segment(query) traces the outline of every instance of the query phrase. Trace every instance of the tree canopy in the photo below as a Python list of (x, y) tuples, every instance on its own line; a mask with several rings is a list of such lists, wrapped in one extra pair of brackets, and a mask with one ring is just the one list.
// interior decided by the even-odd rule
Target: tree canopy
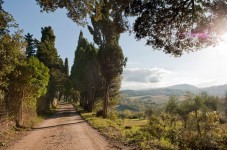
[(216, 44), (220, 39), (222, 34), (227, 31), (226, 22), (227, 24), (227, 16), (226, 12), (227, 8), (227, 2), (224, 0), (211, 1), (203, 0), (187, 0), (183, 1), (179, 0), (174, 1), (168, 0), (162, 0), (158, 1), (152, 0), (133, 0), (127, 8), (127, 12), (130, 16), (131, 13), (137, 17), (133, 26), (133, 30), (137, 39), (147, 39), (147, 45), (151, 45), (156, 49), (160, 49), (167, 53), (170, 53), (176, 56), (180, 56), (185, 51), (194, 51), (201, 48), (212, 45)]
[[(227, 16), (226, 12), (227, 6), (227, 2), (224, 0), (211, 1), (203, 0), (187, 0), (183, 1), (179, 0), (174, 1), (168, 0), (162, 0), (158, 1), (154, 0), (134, 0), (130, 1), (128, 0), (124, 1), (116, 0), (103, 0), (101, 1), (87, 0), (70, 1), (60, 0), (54, 1), (48, 0), (36, 0), (41, 7), (43, 11), (54, 11), (58, 8), (66, 8), (68, 11), (68, 17), (78, 23), (84, 23), (88, 16), (93, 18), (96, 22), (99, 20), (105, 20), (106, 16), (112, 19), (116, 28), (120, 33), (128, 29), (128, 24), (127, 17), (134, 16), (135, 20), (132, 31), (134, 31), (136, 39), (147, 39), (147, 45), (151, 45), (156, 49), (162, 50), (166, 53), (172, 54), (179, 57), (184, 52), (194, 51), (207, 46), (214, 45), (220, 40), (220, 36), (226, 31)], [(105, 9), (102, 9), (104, 5)], [(109, 13), (109, 15), (105, 14)]]

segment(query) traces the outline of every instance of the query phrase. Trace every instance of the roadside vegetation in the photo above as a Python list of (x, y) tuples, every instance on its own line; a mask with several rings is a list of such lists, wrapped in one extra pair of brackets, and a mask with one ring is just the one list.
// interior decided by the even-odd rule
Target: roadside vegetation
[(0, 148), (6, 146), (22, 133), (18, 132), (21, 131), (30, 130), (31, 127), (43, 120), (42, 118), (49, 114), (51, 114), (56, 107), (55, 100), (61, 96), (66, 90), (65, 83), (68, 77), (66, 66), (67, 66), (58, 55), (55, 46), (55, 38), (53, 30), (51, 27), (45, 27), (41, 29), (42, 36), (40, 41), (36, 39), (30, 34), (23, 35), (23, 32), (15, 21), (12, 15), (7, 12), (3, 9), (3, 1), (0, 0), (0, 74)]
[(143, 114), (138, 116), (139, 112), (127, 110), (120, 112), (111, 108), (106, 119), (98, 118), (96, 113), (87, 112), (77, 106), (77, 108), (82, 116), (95, 128), (108, 138), (114, 141), (120, 142), (128, 147), (132, 149), (173, 149), (173, 150), (180, 149), (204, 149), (208, 150), (219, 149), (221, 150), (227, 148), (227, 128), (226, 115), (223, 109), (219, 110), (219, 106), (225, 104), (218, 97), (210, 96), (205, 93), (196, 94), (186, 93), (184, 101), (178, 101), (177, 97), (173, 96), (170, 97), (167, 103), (163, 104), (163, 106), (156, 108), (151, 107), (145, 111), (139, 113)]

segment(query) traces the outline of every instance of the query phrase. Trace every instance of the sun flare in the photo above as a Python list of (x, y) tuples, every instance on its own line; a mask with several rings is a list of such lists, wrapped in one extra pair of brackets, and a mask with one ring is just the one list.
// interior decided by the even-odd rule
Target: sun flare
[(225, 41), (227, 41), (227, 32), (225, 32), (225, 33), (221, 35), (221, 39)]

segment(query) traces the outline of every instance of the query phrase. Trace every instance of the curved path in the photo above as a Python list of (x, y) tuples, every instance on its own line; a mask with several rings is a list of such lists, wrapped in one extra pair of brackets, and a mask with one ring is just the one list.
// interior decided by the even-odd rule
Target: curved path
[(56, 114), (51, 118), (44, 121), (40, 126), (36, 127), (33, 131), (18, 142), (16, 144), (9, 148), (9, 150), (113, 150), (114, 148), (108, 144), (108, 142), (95, 130), (91, 127), (80, 117), (71, 104), (65, 104), (60, 104), (60, 108)]

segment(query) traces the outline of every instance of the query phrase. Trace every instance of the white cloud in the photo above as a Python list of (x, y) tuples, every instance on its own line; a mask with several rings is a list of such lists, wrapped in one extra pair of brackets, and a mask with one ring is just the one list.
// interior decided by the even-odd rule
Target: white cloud
[(129, 82), (146, 83), (156, 83), (160, 82), (161, 79), (166, 75), (171, 73), (171, 72), (162, 68), (159, 68), (156, 67), (152, 68), (133, 68), (125, 69), (123, 73), (123, 79), (125, 82)]
[(218, 84), (217, 79), (211, 78), (208, 77), (204, 78), (204, 74), (198, 74), (195, 72), (189, 72), (192, 70), (180, 71), (175, 70), (174, 72), (163, 68), (153, 67), (155, 68), (133, 68), (125, 69), (123, 75), (123, 80), (121, 89), (131, 89), (133, 90), (144, 89), (159, 88), (166, 87), (179, 84), (190, 84), (199, 87), (207, 87), (212, 85), (216, 85), (225, 83), (227, 83), (223, 81), (219, 83)]

